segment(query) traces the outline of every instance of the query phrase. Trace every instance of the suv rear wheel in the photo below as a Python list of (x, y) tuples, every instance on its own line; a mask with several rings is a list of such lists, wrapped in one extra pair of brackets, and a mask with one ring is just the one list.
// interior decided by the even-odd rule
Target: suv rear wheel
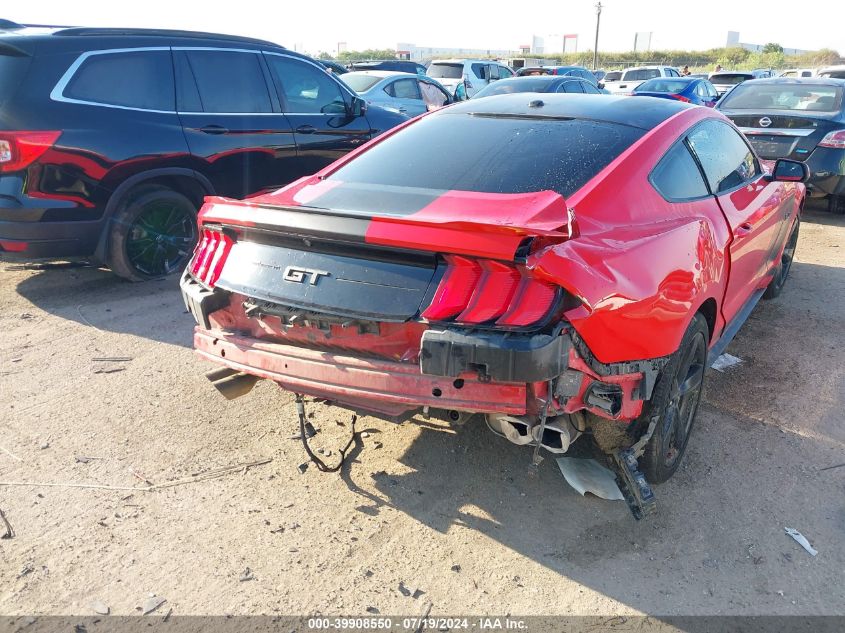
[(179, 271), (186, 265), (197, 239), (196, 206), (184, 195), (166, 187), (157, 185), (145, 185), (131, 191), (112, 218), (110, 228), (108, 265), (114, 273), (121, 277), (134, 281), (140, 281), (162, 277)]

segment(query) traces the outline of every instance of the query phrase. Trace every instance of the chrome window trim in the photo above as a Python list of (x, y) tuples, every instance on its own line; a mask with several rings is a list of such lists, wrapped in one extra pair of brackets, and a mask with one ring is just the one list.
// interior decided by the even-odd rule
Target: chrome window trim
[[(59, 80), (50, 93), (50, 97), (52, 101), (132, 111), (162, 114), (176, 114), (180, 116), (198, 115), (235, 116), (277, 116), (288, 113), (272, 112), (257, 113), (247, 112), (226, 113), (184, 112), (176, 110), (159, 110), (103, 103), (92, 101), (76, 99), (64, 96), (64, 92), (73, 77), (85, 61), (95, 55), (116, 54), (136, 52), (161, 51), (215, 51), (245, 53), (259, 55), (265, 54), (282, 56), (309, 63), (322, 72), (326, 72), (321, 66), (295, 56), (263, 50), (207, 46), (178, 46), (172, 47), (159, 46), (155, 47), (138, 47), (107, 49), (87, 51), (79, 55)], [(336, 80), (339, 87), (343, 90), (343, 86)], [(322, 114), (327, 117), (338, 115)]]
[(64, 91), (72, 78), (87, 59), (96, 55), (129, 53), (134, 52), (165, 51), (170, 51), (172, 47), (139, 47), (135, 48), (124, 48), (89, 51), (81, 53), (59, 80), (50, 93), (50, 97), (52, 101), (124, 110), (166, 114), (176, 114), (176, 110), (159, 110), (109, 104), (72, 98), (64, 96)]
[(802, 137), (809, 136), (818, 130), (815, 128), (761, 128), (739, 127), (737, 128), (745, 135), (762, 135), (785, 136)]

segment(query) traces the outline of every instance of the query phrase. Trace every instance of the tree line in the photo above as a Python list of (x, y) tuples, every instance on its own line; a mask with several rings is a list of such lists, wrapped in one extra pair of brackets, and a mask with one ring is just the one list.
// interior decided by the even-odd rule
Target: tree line
[[(737, 69), (803, 67), (815, 67), (836, 64), (842, 59), (837, 51), (829, 49), (822, 49), (797, 55), (786, 55), (779, 44), (769, 43), (759, 52), (753, 52), (740, 47), (717, 48), (701, 51), (675, 50), (662, 50), (619, 52), (598, 52), (598, 66), (602, 68), (619, 68), (647, 63), (656, 63), (679, 67), (687, 65), (693, 68), (711, 68), (718, 64), (727, 69)], [(579, 65), (591, 68), (593, 61), (593, 51), (582, 51), (575, 53), (538, 55), (513, 52), (512, 57), (539, 58), (564, 65)], [(358, 51), (343, 51), (335, 57), (340, 61), (377, 60), (395, 59), (397, 53), (390, 49), (367, 49)], [(327, 59), (332, 58), (327, 52), (321, 52), (318, 58)]]

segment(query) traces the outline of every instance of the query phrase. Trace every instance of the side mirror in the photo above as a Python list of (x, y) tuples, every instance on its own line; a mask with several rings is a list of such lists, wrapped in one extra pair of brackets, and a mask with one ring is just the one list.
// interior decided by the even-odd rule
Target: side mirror
[(351, 115), (354, 117), (358, 117), (362, 116), (366, 113), (367, 107), (367, 102), (363, 99), (357, 96), (353, 98), (351, 110)]
[(803, 162), (786, 159), (778, 159), (775, 164), (770, 180), (784, 182), (806, 182), (809, 178), (810, 174), (808, 166)]

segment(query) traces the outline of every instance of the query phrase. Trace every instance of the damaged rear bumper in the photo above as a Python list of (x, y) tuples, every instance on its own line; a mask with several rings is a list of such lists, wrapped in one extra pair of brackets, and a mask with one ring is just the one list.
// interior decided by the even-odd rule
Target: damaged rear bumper
[(471, 378), (456, 379), (422, 374), (418, 365), (379, 359), (364, 358), (336, 353), (210, 331), (196, 327), (194, 342), (198, 354), (204, 358), (235, 370), (271, 380), (291, 391), (327, 399), (352, 409), (378, 413), (390, 417), (399, 417), (423, 407), (473, 412), (503, 412), (521, 416), (527, 413), (528, 384), (484, 382)]

